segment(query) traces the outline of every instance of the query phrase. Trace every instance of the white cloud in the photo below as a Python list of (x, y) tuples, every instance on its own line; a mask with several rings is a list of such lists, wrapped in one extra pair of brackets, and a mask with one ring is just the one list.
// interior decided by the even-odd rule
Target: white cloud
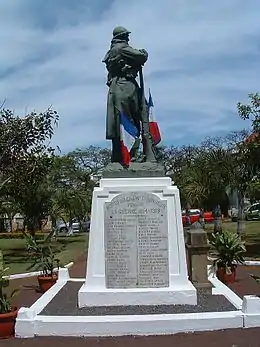
[(245, 125), (235, 114), (237, 100), (245, 101), (248, 93), (257, 91), (259, 87), (260, 59), (258, 35), (260, 31), (260, 23), (259, 18), (260, 4), (258, 0), (253, 0), (249, 3), (235, 0), (212, 2), (205, 0), (167, 0), (155, 1), (97, 0), (93, 5), (89, 0), (81, 1), (80, 5), (71, 6), (70, 0), (51, 2), (32, 2), (32, 0), (1, 1), (0, 11), (4, 16), (0, 24), (0, 33), (2, 54), (0, 58), (0, 99), (8, 98), (6, 105), (24, 114), (25, 110), (42, 110), (51, 105), (60, 112), (60, 122), (54, 138), (63, 150), (103, 142), (105, 133), (105, 120), (107, 88), (105, 84), (106, 72), (101, 60), (109, 46), (113, 28), (118, 25), (124, 25), (132, 32), (131, 41), (133, 46), (146, 48), (149, 53), (149, 59), (144, 71), (146, 84), (151, 87), (156, 107), (155, 111), (165, 140), (169, 142), (193, 142), (192, 131), (202, 136), (240, 128)]

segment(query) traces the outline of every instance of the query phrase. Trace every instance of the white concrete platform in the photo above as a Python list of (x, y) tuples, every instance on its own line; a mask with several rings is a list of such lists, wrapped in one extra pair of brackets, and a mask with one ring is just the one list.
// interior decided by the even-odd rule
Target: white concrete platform
[[(92, 316), (44, 316), (39, 314), (62, 288), (67, 283), (68, 277), (63, 269), (62, 271), (63, 275), (55, 285), (40, 298), (29, 308), (22, 308), (19, 310), (15, 329), (16, 337), (21, 338), (28, 338), (36, 336), (84, 336), (89, 337), (135, 335), (155, 335), (172, 334), (183, 332), (207, 331), (256, 326), (260, 326), (260, 312), (259, 299), (253, 296), (245, 297), (244, 302), (238, 297), (228, 288), (215, 278), (214, 274), (209, 276), (209, 280), (213, 282), (214, 286), (213, 294), (222, 294), (239, 309), (235, 311), (198, 313), (172, 314), (134, 315)], [(82, 279), (69, 279), (69, 281), (77, 281), (82, 282)]]

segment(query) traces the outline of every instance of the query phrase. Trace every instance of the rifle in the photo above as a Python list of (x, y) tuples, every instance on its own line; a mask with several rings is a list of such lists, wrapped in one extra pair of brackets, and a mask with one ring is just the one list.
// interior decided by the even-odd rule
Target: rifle
[(140, 104), (142, 131), (142, 138), (144, 154), (146, 158), (146, 161), (151, 162), (157, 162), (154, 151), (152, 138), (150, 134), (149, 125), (149, 116), (147, 106), (147, 104), (144, 93), (144, 83), (142, 67), (139, 70), (140, 90), (141, 96), (140, 100)]

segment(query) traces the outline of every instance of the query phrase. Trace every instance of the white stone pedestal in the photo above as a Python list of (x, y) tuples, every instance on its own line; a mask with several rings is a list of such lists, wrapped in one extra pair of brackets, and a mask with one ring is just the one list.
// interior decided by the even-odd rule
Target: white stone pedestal
[(196, 289), (188, 279), (187, 270), (179, 191), (177, 187), (172, 185), (171, 179), (167, 177), (154, 177), (152, 178), (109, 178), (101, 179), (99, 188), (94, 189), (93, 196), (86, 281), (78, 292), (78, 307), (93, 306), (144, 305), (181, 304), (197, 304)]

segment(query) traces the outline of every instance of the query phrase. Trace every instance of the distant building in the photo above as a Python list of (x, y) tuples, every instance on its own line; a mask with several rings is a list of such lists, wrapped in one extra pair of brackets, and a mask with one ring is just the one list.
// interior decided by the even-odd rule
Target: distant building
[(5, 214), (0, 217), (0, 232), (9, 232), (19, 230), (23, 230), (24, 226), (24, 218), (21, 214), (17, 213), (17, 215), (16, 213), (11, 221), (8, 216), (8, 215)]
[[(17, 213), (17, 215), (16, 213), (11, 221), (7, 215), (2, 215), (0, 218), (0, 233), (2, 233), (20, 231), (24, 229), (24, 218), (21, 214)], [(50, 231), (52, 227), (51, 218), (49, 217), (45, 219), (47, 220), (42, 220), (42, 228), (41, 228), (43, 232), (48, 232)]]

